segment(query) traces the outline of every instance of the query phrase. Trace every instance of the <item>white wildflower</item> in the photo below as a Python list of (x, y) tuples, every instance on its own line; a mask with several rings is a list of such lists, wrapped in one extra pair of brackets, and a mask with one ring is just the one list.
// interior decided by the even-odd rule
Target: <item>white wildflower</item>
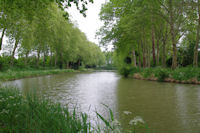
[(14, 99), (14, 97), (13, 96), (9, 96), (10, 99)]
[(140, 116), (136, 116), (136, 117), (128, 123), (131, 125), (137, 125), (139, 123), (144, 123), (144, 121)]
[(133, 113), (128, 111), (124, 111), (122, 112), (126, 115), (129, 115)]
[(120, 126), (121, 125), (119, 121), (115, 119), (116, 120), (112, 121), (112, 125), (115, 126)]
[(3, 114), (5, 114), (3, 113), (8, 114), (9, 111), (4, 109), (3, 109), (1, 113)]

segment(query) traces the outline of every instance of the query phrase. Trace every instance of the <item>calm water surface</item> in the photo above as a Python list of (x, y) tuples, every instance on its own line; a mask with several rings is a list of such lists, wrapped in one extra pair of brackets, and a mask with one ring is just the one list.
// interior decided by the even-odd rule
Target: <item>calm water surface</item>
[(80, 110), (90, 114), (92, 119), (97, 117), (95, 115), (95, 110), (107, 117), (108, 115), (108, 110), (101, 104), (106, 104), (113, 110), (116, 117), (121, 122), (123, 127), (127, 128), (130, 120), (137, 116), (141, 116), (148, 125), (150, 130), (156, 133), (200, 133), (200, 86), (194, 85), (174, 84), (130, 79), (123, 78), (114, 72), (94, 72), (92, 73), (71, 73), (47, 76), (33, 78), (29, 78), (6, 82), (6, 85), (18, 87), (24, 92), (34, 90), (40, 95), (50, 98), (56, 102), (60, 102), (64, 105), (66, 104), (72, 109), (75, 105)]

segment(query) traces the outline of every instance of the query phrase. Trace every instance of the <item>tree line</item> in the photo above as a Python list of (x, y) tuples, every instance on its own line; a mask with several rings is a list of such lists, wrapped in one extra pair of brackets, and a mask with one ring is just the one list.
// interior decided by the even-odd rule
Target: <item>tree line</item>
[(185, 66), (191, 66), (198, 67), (199, 61), (199, 56), (198, 52), (199, 46), (200, 18), (200, 0), (110, 0), (102, 6), (100, 17), (104, 24), (98, 32), (97, 34), (101, 39), (101, 44), (106, 45), (111, 43), (114, 44), (115, 52), (114, 56), (115, 60), (119, 66), (123, 66), (123, 64), (131, 63), (135, 66), (144, 67), (153, 67), (158, 66), (175, 68)]
[[(69, 15), (65, 9), (70, 7), (73, 2), (76, 5), (78, 10), (85, 16), (86, 6), (89, 2), (94, 2), (91, 0), (87, 1), (87, 0), (82, 1), (72, 0), (25, 0), (27, 1), (17, 0), (8, 1), (6, 0), (0, 0), (0, 29), (1, 33), (0, 44), (0, 49), (2, 52), (2, 47), (10, 47), (10, 52), (4, 53), (3, 54), (0, 59), (0, 67), (17, 66), (21, 67), (28, 66), (38, 67), (40, 66), (44, 67), (77, 68), (80, 66), (95, 66), (100, 65), (104, 62), (105, 58), (99, 47), (95, 44), (89, 41), (84, 33), (80, 31), (76, 25), (69, 19)], [(3, 44), (3, 39), (8, 38), (8, 45)]]

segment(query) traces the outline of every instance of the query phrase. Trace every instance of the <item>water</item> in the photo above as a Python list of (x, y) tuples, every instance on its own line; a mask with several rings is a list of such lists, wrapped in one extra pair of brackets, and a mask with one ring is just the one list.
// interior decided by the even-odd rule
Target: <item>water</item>
[(156, 133), (200, 133), (200, 86), (195, 85), (191, 85), (167, 83), (163, 83), (123, 78), (114, 72), (94, 72), (92, 73), (71, 73), (39, 77), (33, 78), (29, 78), (6, 82), (5, 84), (17, 87), (25, 92), (27, 91), (34, 90), (41, 96), (50, 98), (56, 102), (60, 102), (64, 105), (66, 104), (72, 109), (75, 105), (80, 110), (90, 114), (92, 119), (96, 117), (95, 111), (97, 111), (107, 117), (108, 117), (108, 111), (103, 104), (108, 105), (113, 110), (116, 117), (121, 123), (124, 128), (130, 127), (129, 122), (136, 117), (141, 118), (147, 123), (150, 130)]

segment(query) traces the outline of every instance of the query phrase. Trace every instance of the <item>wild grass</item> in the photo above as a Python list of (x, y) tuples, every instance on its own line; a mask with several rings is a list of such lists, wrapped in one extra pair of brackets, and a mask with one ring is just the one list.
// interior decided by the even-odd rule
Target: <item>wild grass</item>
[(9, 70), (1, 72), (0, 73), (0, 79), (1, 81), (12, 80), (23, 78), (30, 77), (41, 76), (43, 75), (56, 74), (70, 72), (75, 72), (75, 70), (71, 69), (49, 69), (45, 70), (31, 69), (25, 69), (21, 70), (17, 69), (18, 70), (14, 69), (9, 69)]
[[(89, 115), (85, 113), (77, 113), (76, 109), (70, 112), (67, 107), (62, 105), (58, 103), (54, 103), (49, 100), (45, 100), (37, 97), (33, 94), (28, 94), (24, 95), (16, 89), (10, 88), (0, 88), (0, 132), (4, 133), (13, 132), (34, 132), (55, 133), (59, 132), (66, 133), (127, 133), (135, 133), (134, 127), (130, 130), (123, 130), (119, 122), (115, 119), (112, 111), (107, 107), (110, 113), (110, 118), (106, 119), (100, 113), (96, 112), (98, 120), (102, 120), (103, 124), (95, 124), (97, 125), (92, 124), (89, 118)], [(133, 121), (134, 123), (138, 121)]]
[(25, 97), (18, 92), (20, 91), (6, 88), (8, 89), (0, 89), (0, 124), (0, 132), (49, 132), (47, 133), (56, 132), (65, 132), (70, 133), (83, 132), (87, 133), (88, 131), (92, 131), (91, 126), (91, 125), (87, 120), (87, 115), (83, 113), (79, 115), (76, 114), (76, 110), (74, 110), (71, 114), (69, 111), (67, 107), (63, 107), (59, 104), (56, 104), (46, 100), (42, 99), (40, 99), (34, 96), (28, 95)]
[(155, 68), (134, 68), (132, 67), (128, 69), (129, 70), (123, 69), (126, 70), (125, 74), (131, 76), (135, 74), (139, 74), (144, 78), (149, 78), (154, 77), (158, 79), (159, 81), (163, 81), (167, 78), (168, 78), (179, 81), (186, 81), (193, 80), (200, 81), (200, 68), (187, 67), (183, 68), (178, 68), (174, 70), (173, 70), (169, 68), (163, 68), (159, 67)]

